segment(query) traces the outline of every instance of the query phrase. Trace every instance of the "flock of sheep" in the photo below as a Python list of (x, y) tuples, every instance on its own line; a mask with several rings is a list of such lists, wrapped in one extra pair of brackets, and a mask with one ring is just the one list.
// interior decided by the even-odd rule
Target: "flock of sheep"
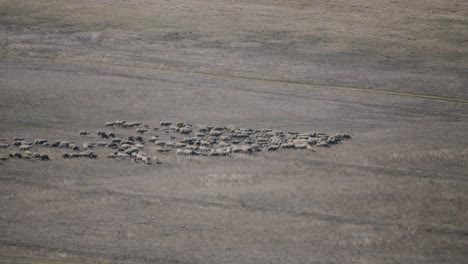
[[(37, 139), (32, 142), (25, 141), (25, 137), (14, 137), (12, 143), (7, 143), (6, 139), (0, 137), (0, 149), (6, 149), (17, 146), (18, 151), (0, 156), (0, 160), (4, 161), (13, 158), (17, 159), (40, 160), (45, 161), (50, 159), (49, 154), (43, 153), (46, 149), (53, 148), (64, 150), (61, 156), (65, 159), (76, 159), (81, 158), (94, 159), (98, 158), (95, 148), (110, 149), (107, 158), (114, 159), (131, 160), (148, 164), (160, 164), (158, 159), (145, 154), (147, 150), (163, 154), (174, 152), (178, 155), (185, 156), (208, 156), (213, 157), (230, 156), (236, 153), (249, 154), (265, 151), (277, 151), (283, 149), (311, 149), (315, 147), (328, 147), (350, 138), (348, 134), (339, 134), (331, 136), (321, 133), (310, 132), (302, 133), (268, 129), (253, 129), (230, 126), (221, 126), (195, 125), (185, 122), (174, 123), (167, 121), (160, 122), (160, 126), (152, 129), (148, 125), (144, 125), (140, 122), (117, 121), (105, 122), (105, 127), (113, 130), (110, 132), (96, 131), (97, 141), (80, 144), (63, 140), (49, 141), (45, 139)], [(91, 132), (80, 130), (79, 135), (87, 139), (96, 138)], [(124, 137), (119, 135), (128, 134), (130, 128), (135, 128), (135, 134)], [(38, 149), (42, 152), (32, 152)], [(148, 134), (152, 135), (143, 137)]]

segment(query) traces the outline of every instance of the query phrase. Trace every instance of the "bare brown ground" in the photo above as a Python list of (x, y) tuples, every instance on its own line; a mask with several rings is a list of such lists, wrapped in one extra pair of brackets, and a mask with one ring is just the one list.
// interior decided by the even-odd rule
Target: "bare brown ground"
[[(318, 149), (314, 152), (290, 151), (216, 159), (199, 157), (191, 158), (161, 155), (162, 165), (149, 166), (100, 158), (96, 160), (53, 160), (46, 162), (15, 160), (0, 163), (0, 263), (463, 263), (467, 260), (468, 165), (468, 105), (442, 99), (467, 100), (467, 4), (463, 1), (257, 1), (41, 1), (0, 1), (0, 137), (24, 136), (28, 138), (67, 139), (82, 143), (77, 131), (102, 129), (105, 121), (120, 119), (142, 121), (155, 127), (162, 120), (288, 130), (350, 133), (354, 139), (329, 149)], [(359, 92), (355, 90), (320, 87), (312, 84), (394, 92), (398, 95)], [(309, 85), (261, 81), (261, 79), (290, 81)], [(432, 95), (436, 100), (407, 95)]]

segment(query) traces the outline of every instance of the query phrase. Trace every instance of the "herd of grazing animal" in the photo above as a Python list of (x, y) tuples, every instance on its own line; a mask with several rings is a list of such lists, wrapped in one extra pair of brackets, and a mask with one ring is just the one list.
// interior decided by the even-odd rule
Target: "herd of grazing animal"
[[(45, 139), (36, 139), (32, 142), (26, 141), (24, 137), (13, 137), (13, 142), (8, 143), (6, 138), (0, 138), (0, 162), (11, 158), (16, 159), (39, 160), (43, 161), (50, 160), (50, 154), (42, 153), (48, 149), (55, 148), (62, 151), (61, 157), (65, 159), (97, 159), (99, 155), (95, 152), (99, 149), (111, 149), (110, 153), (106, 157), (110, 159), (123, 160), (130, 160), (147, 164), (160, 164), (159, 158), (151, 157), (142, 151), (149, 151), (156, 152), (162, 155), (167, 155), (173, 152), (177, 155), (184, 156), (206, 156), (213, 157), (230, 156), (238, 154), (250, 155), (259, 152), (278, 151), (282, 149), (295, 150), (308, 150), (318, 147), (329, 147), (352, 137), (346, 134), (338, 134), (331, 136), (322, 133), (310, 132), (302, 133), (268, 129), (254, 129), (231, 126), (212, 126), (200, 124), (195, 125), (185, 122), (177, 122), (161, 121), (158, 128), (149, 129), (149, 125), (144, 125), (140, 122), (117, 121), (105, 122), (105, 128), (112, 129), (112, 133), (98, 130), (96, 134), (98, 141), (92, 141), (79, 144), (71, 141), (61, 140), (49, 141)], [(86, 139), (96, 138), (93, 133), (80, 129), (79, 136)], [(16, 147), (19, 151), (13, 153), (1, 154), (4, 151)], [(128, 136), (122, 136), (128, 134), (129, 128), (135, 128), (135, 134)], [(32, 152), (38, 149), (42, 151)]]

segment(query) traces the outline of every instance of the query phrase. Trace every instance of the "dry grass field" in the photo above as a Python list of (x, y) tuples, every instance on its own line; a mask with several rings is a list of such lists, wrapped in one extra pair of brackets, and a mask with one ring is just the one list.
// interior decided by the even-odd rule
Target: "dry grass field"
[[(273, 151), (227, 157), (193, 157), (154, 153), (162, 163), (151, 165), (105, 158), (109, 151), (97, 149), (98, 159), (64, 159), (60, 149), (45, 149), (51, 157), (50, 161), (11, 159), (0, 161), (0, 263), (371, 263), (465, 263), (468, 259), (468, 4), (463, 0), (429, 1), (295, 0), (220, 1), (208, 0), (100, 0), (96, 1), (0, 0), (0, 137), (11, 143), (16, 135), (31, 141), (37, 138), (70, 140), (80, 145), (87, 141), (98, 141), (96, 130), (112, 130), (121, 138), (136, 134), (134, 129), (105, 128), (103, 122), (117, 120), (140, 121), (152, 128), (164, 120), (259, 129), (266, 128), (300, 132), (349, 133), (353, 138), (328, 148)], [(17, 151), (15, 146), (0, 150), (0, 156)], [(92, 135), (85, 137), (79, 135), (80, 130), (92, 131)]]

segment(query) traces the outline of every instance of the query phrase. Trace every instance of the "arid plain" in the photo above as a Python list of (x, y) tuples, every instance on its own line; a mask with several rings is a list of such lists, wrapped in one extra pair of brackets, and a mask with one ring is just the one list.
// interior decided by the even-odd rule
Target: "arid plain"
[[(14, 137), (23, 137), (28, 141), (39, 139), (72, 141), (79, 145), (89, 141), (99, 141), (96, 130), (110, 131), (121, 137), (136, 136), (135, 129), (105, 128), (105, 122), (117, 120), (140, 121), (150, 129), (142, 135), (146, 145), (141, 151), (157, 157), (161, 165), (106, 158), (113, 150), (96, 148), (97, 159), (64, 159), (62, 149), (35, 148), (50, 154), (50, 161), (11, 158), (0, 162), (0, 263), (458, 263), (468, 261), (468, 5), (465, 1), (361, 1), (272, 1), (182, 0), (160, 1), (110, 1), (0, 0), (0, 138), (11, 144)], [(168, 153), (152, 153), (154, 144), (147, 141), (162, 120), (226, 127), (266, 128), (288, 132), (321, 132), (331, 135), (339, 133), (349, 134), (353, 138), (327, 148), (312, 146), (308, 149), (267, 151), (221, 157), (176, 155), (173, 149)], [(22, 151), (10, 146), (0, 150), (0, 156)], [(80, 136), (80, 130), (90, 131), (92, 135)]]

